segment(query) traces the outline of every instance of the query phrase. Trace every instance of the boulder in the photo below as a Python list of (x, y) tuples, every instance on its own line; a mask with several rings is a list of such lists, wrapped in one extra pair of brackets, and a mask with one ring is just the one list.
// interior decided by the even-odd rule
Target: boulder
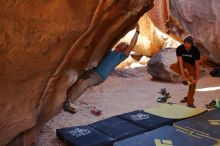
[(143, 56), (142, 56), (138, 63), (142, 65), (147, 65), (147, 64), (150, 59), (149, 57)]
[(163, 32), (176, 39), (183, 42), (183, 38), (188, 34), (192, 34), (195, 39), (195, 44), (206, 57), (210, 60), (220, 65), (220, 32), (219, 34), (220, 29), (219, 24), (220, 26), (220, 1), (216, 0), (211, 1), (203, 0), (183, 1), (185, 0), (154, 0), (155, 7), (147, 13), (149, 17), (155, 26)]
[[(148, 17), (146, 13), (139, 21), (140, 28), (140, 32), (138, 41), (134, 49), (132, 50), (138, 54), (147, 56), (151, 56), (160, 49), (161, 49), (165, 40), (164, 39), (162, 36), (163, 35), (158, 35), (155, 28), (153, 24)], [(124, 41), (128, 43), (130, 43), (130, 39), (131, 40), (133, 35), (135, 32), (135, 30), (134, 30), (130, 32), (119, 41)]]
[(168, 34), (169, 36), (174, 38), (177, 40), (182, 41), (182, 38), (186, 35), (188, 34), (184, 29), (182, 26), (171, 13), (170, 10), (170, 0), (154, 0), (154, 8), (150, 10), (147, 14), (148, 16), (155, 26), (157, 28), (164, 33)]
[(167, 34), (168, 33), (168, 29), (169, 29), (166, 25), (167, 21), (169, 18), (170, 11), (169, 6), (169, 0), (154, 0), (154, 7), (149, 11), (148, 11), (147, 15), (150, 19), (156, 28), (157, 28), (163, 32)]
[[(47, 0), (33, 1), (19, 0), (17, 1), (9, 0), (0, 2), (0, 73), (0, 78), (1, 82), (0, 87), (1, 98), (0, 107), (0, 145), (5, 145), (14, 139), (11, 145), (30, 145), (36, 138), (35, 134), (40, 130), (40, 125), (54, 114), (55, 114), (65, 98), (65, 90), (76, 80), (78, 75), (73, 70), (69, 70), (64, 73), (70, 79), (57, 81), (56, 83), (63, 82), (59, 89), (54, 86), (50, 86), (50, 79), (54, 78), (54, 73), (57, 68), (74, 42), (87, 30), (89, 26), (97, 6), (99, 2), (87, 0), (74, 2), (72, 1), (59, 1)], [(49, 94), (53, 92), (53, 96), (48, 97), (49, 101), (42, 95)], [(42, 113), (51, 113), (44, 116)]]
[(195, 37), (195, 42), (196, 46), (200, 49), (203, 54), (205, 54), (208, 59), (216, 63), (220, 64), (220, 26), (220, 1), (216, 0), (211, 1), (203, 0), (183, 1), (177, 0), (174, 0), (170, 1), (170, 9), (172, 14), (178, 21), (183, 27), (185, 31), (191, 34)]
[(59, 111), (66, 96), (66, 91), (77, 79), (78, 75), (82, 70), (96, 66), (103, 57), (121, 37), (133, 28), (141, 16), (153, 6), (153, 0), (105, 0), (101, 1), (91, 0), (81, 0), (77, 1), (71, 0), (65, 0), (61, 1), (49, 0), (30, 1), (26, 0), (8, 0), (0, 2), (0, 78), (1, 82), (0, 87), (1, 98), (0, 105), (0, 145), (5, 145), (9, 143), (12, 145), (32, 145), (36, 140), (42, 125), (50, 118)]
[(154, 78), (166, 81), (175, 82), (179, 82), (180, 80), (180, 76), (176, 73), (170, 69), (170, 65), (177, 62), (176, 52), (174, 48), (168, 48), (164, 49), (161, 49), (159, 53), (155, 55), (148, 61), (147, 68), (148, 73), (152, 75)]
[[(179, 43), (171, 38), (167, 35), (159, 31), (154, 25), (151, 21), (146, 13), (144, 16), (143, 15), (139, 21), (140, 29), (140, 31), (139, 38), (135, 47), (133, 50), (136, 53), (140, 55), (147, 56), (151, 56), (155, 54), (161, 49), (165, 47), (176, 47)], [(132, 30), (121, 39), (120, 41), (123, 41), (129, 43), (132, 38), (132, 37), (135, 32), (135, 30)]]

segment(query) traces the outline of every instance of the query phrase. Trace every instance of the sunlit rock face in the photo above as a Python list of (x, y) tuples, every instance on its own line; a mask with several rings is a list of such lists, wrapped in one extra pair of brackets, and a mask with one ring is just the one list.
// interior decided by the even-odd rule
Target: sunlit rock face
[(78, 0), (80, 1), (70, 0), (57, 1), (53, 0), (41, 1), (14, 0), (0, 1), (0, 81), (1, 79), (0, 90), (1, 95), (0, 104), (0, 145), (5, 145), (11, 141), (11, 145), (30, 145), (36, 140), (39, 130), (43, 123), (56, 113), (64, 101), (67, 88), (76, 81), (78, 75), (83, 69), (95, 66), (120, 38), (130, 30), (144, 13), (153, 7), (153, 0)]
[[(149, 19), (146, 13), (140, 20), (139, 23), (140, 27), (140, 31), (141, 33), (139, 35), (138, 41), (134, 49), (134, 53), (135, 52), (142, 55), (151, 56), (155, 53), (161, 48), (162, 48), (163, 44), (165, 40), (164, 39), (161, 35), (158, 35), (156, 30), (153, 24)], [(135, 32), (135, 30), (129, 32), (125, 37), (120, 40), (125, 42), (130, 43), (130, 41), (132, 38)]]
[[(140, 28), (140, 32), (141, 32), (139, 35), (138, 41), (133, 51), (140, 55), (151, 56), (159, 52), (160, 49), (170, 47), (175, 47), (179, 45), (179, 43), (167, 35), (158, 30), (151, 21), (146, 13), (139, 21)], [(130, 41), (132, 38), (135, 32), (135, 30), (132, 30), (119, 41), (124, 41), (128, 43), (130, 43)]]
[(196, 45), (200, 48), (201, 52), (205, 54), (208, 59), (219, 64), (220, 64), (220, 32), (219, 34), (220, 28), (219, 26), (220, 22), (220, 1), (216, 0), (211, 1), (203, 0), (195, 0), (191, 1), (179, 0), (155, 0), (154, 2), (155, 6), (152, 10), (148, 12), (148, 15), (156, 27), (163, 32), (168, 34), (174, 38), (178, 40), (183, 40), (184, 36), (188, 34), (192, 34), (195, 38)]

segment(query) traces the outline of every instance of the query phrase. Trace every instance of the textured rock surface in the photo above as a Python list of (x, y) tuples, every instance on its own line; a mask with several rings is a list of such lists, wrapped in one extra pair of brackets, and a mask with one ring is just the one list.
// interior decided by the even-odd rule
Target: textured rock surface
[[(138, 54), (147, 56), (151, 56), (157, 53), (160, 49), (168, 47), (176, 47), (179, 43), (170, 37), (165, 34), (160, 32), (154, 25), (149, 18), (147, 14), (146, 14), (142, 17), (141, 17), (140, 21), (139, 21), (141, 33), (140, 33), (138, 41), (134, 49), (134, 53), (135, 52)], [(130, 31), (125, 37), (121, 39), (121, 41), (130, 42), (131, 39), (133, 35), (134, 31)]]
[(183, 37), (187, 34), (181, 24), (177, 21), (175, 17), (173, 17), (170, 11), (170, 0), (154, 0), (154, 5), (155, 5), (153, 9), (152, 9), (147, 13), (149, 17), (153, 23), (158, 29), (174, 38), (178, 40), (182, 40), (182, 36)]
[(0, 65), (0, 81), (1, 79), (0, 91), (1, 95), (0, 108), (1, 113), (0, 118), (0, 145), (4, 145), (11, 141), (16, 137), (10, 145), (31, 145), (38, 134), (41, 125), (53, 115), (55, 114), (64, 101), (66, 90), (77, 78), (77, 73), (85, 68), (89, 68), (95, 66), (120, 37), (129, 31), (143, 14), (153, 6), (153, 0), (82, 0), (78, 1), (74, 0), (68, 1), (49, 0), (45, 1), (36, 1), (20, 0), (16, 1), (10, 0), (6, 1), (4, 0), (0, 2)]
[(170, 3), (170, 7), (172, 15), (176, 17), (183, 27), (186, 32), (188, 32), (193, 35), (196, 39), (196, 44), (201, 50), (210, 60), (220, 64), (220, 26), (220, 1), (218, 0), (206, 1), (208, 0), (195, 0), (191, 1), (175, 0), (171, 0)]
[(154, 77), (158, 79), (164, 80), (165, 81), (169, 81), (176, 82), (180, 81), (180, 76), (174, 72), (170, 69), (170, 65), (177, 62), (176, 53), (175, 49), (173, 48), (168, 48), (161, 50), (158, 54), (154, 55), (150, 60), (149, 62), (148, 60), (147, 69), (148, 73), (149, 73)]
[[(32, 128), (42, 119), (47, 117), (41, 117), (42, 111), (45, 107), (54, 112), (57, 107), (62, 101), (64, 99), (65, 89), (68, 85), (64, 84), (62, 88), (63, 93), (55, 93), (54, 87), (50, 87), (51, 91), (45, 91), (45, 88), (49, 86), (48, 81), (53, 75), (54, 72), (64, 57), (70, 47), (82, 33), (86, 31), (92, 18), (94, 12), (98, 3), (95, 1), (88, 0), (75, 2), (73, 1), (25, 1), (21, 0), (16, 2), (9, 0), (9, 1), (0, 1), (0, 65), (0, 78), (1, 82), (0, 89), (1, 96), (0, 109), (1, 113), (0, 118), (0, 145), (3, 145), (7, 143), (20, 133)], [(58, 94), (61, 96), (50, 96), (50, 102), (46, 102), (42, 96), (44, 92)], [(42, 107), (43, 103), (48, 105)], [(81, 14), (79, 18), (78, 14)]]
[[(165, 40), (162, 35), (158, 35), (154, 25), (153, 24), (148, 17), (146, 13), (140, 20), (139, 22), (141, 33), (140, 33), (138, 41), (134, 49), (135, 52), (141, 55), (151, 56), (157, 52), (161, 49), (165, 41)], [(135, 31), (131, 31), (122, 39), (121, 40), (129, 43)]]
[(154, 2), (155, 6), (152, 10), (148, 12), (148, 15), (156, 27), (162, 31), (177, 39), (178, 40), (182, 40), (186, 34), (192, 34), (195, 38), (196, 44), (207, 58), (219, 64), (220, 64), (220, 32), (219, 34), (220, 29), (219, 24), (220, 26), (220, 1), (216, 0), (209, 1), (205, 0), (195, 0), (191, 1), (177, 0), (155, 0)]
[(168, 33), (168, 26), (167, 28), (166, 24), (169, 19), (169, 0), (154, 0), (154, 6), (147, 14), (148, 16), (156, 27), (165, 33)]

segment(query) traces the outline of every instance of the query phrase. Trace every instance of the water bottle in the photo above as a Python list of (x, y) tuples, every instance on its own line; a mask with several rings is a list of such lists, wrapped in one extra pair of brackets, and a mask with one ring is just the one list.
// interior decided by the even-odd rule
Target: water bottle
[(218, 97), (216, 100), (216, 108), (220, 110), (220, 102)]

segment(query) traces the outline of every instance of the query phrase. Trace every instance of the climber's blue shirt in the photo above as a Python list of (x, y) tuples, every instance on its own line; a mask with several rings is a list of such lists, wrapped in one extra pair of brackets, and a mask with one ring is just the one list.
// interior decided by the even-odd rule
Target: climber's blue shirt
[(121, 62), (127, 58), (127, 57), (124, 52), (119, 52), (111, 51), (100, 63), (94, 70), (98, 75), (100, 75), (103, 80), (106, 80), (107, 78), (117, 65), (121, 63)]

